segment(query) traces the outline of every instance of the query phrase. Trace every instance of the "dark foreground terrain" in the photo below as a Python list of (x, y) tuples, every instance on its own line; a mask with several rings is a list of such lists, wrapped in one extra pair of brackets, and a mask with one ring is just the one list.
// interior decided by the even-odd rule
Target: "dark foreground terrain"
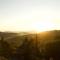
[(48, 31), (36, 34), (37, 33), (31, 34), (33, 33), (24, 33), (26, 32), (18, 33), (4, 32), (0, 32), (0, 60), (60, 60), (60, 30), (56, 30), (52, 31)]

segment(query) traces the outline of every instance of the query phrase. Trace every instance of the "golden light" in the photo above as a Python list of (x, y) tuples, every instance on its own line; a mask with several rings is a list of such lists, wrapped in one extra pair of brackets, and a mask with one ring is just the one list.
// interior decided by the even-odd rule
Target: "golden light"
[[(43, 18), (36, 19), (38, 18), (37, 16), (35, 20), (34, 18), (31, 17), (33, 16), (27, 16), (27, 15), (22, 18), (24, 19), (20, 18), (22, 19), (16, 19), (12, 18), (8, 20), (8, 19), (4, 21), (4, 19), (0, 24), (1, 24), (0, 27), (0, 31), (9, 31), (18, 32), (16, 31), (20, 32), (18, 31), (24, 31), (29, 32), (27, 31), (31, 32), (29, 31), (34, 32), (38, 32), (36, 33), (40, 32), (52, 30), (56, 29), (60, 29), (60, 22), (59, 24), (60, 20), (60, 19), (57, 20), (56, 18), (56, 20), (51, 18), (51, 16), (46, 16)], [(28, 18), (27, 19), (27, 17), (28, 17)]]
[(38, 33), (39, 32), (47, 31), (52, 30), (54, 30), (56, 28), (54, 23), (49, 21), (42, 21), (38, 22), (35, 22), (33, 25), (34, 30)]
[(18, 20), (19, 21), (15, 20), (17, 21), (13, 20), (11, 23), (11, 21), (7, 21), (3, 22), (6, 23), (1, 26), (2, 27), (1, 30), (4, 31), (31, 31), (36, 32), (34, 31), (39, 32), (41, 32), (55, 29), (55, 26), (53, 22), (51, 21), (44, 20), (42, 21), (34, 21), (30, 20), (32, 21), (24, 20), (26, 21)]

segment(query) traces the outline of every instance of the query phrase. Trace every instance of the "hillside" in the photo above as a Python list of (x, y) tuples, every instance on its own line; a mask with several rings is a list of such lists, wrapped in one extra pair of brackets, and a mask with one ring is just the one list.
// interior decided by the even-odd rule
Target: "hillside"
[[(28, 59), (31, 57), (33, 57), (33, 59), (31, 60), (35, 59), (39, 60), (43, 59), (47, 59), (48, 56), (49, 60), (52, 56), (54, 59), (55, 60), (55, 56), (56, 58), (56, 60), (57, 60), (57, 56), (59, 59), (60, 53), (59, 55), (60, 51), (60, 30), (55, 30), (51, 31), (47, 31), (39, 33), (35, 34), (37, 33), (29, 33), (21, 32), (17, 33), (5, 32), (0, 32), (0, 45), (2, 40), (2, 44), (6, 47), (6, 52), (7, 50), (9, 55), (9, 50), (12, 54), (12, 52), (18, 55), (19, 56), (21, 56), (17, 58), (20, 58), (17, 60), (22, 59), (21, 55), (22, 56), (21, 54), (24, 54), (25, 57), (26, 59), (27, 57), (25, 55), (28, 54), (29, 54), (30, 57)], [(39, 57), (34, 56), (37, 54)], [(0, 47), (1, 49), (1, 45)], [(10, 46), (7, 46), (8, 45)]]

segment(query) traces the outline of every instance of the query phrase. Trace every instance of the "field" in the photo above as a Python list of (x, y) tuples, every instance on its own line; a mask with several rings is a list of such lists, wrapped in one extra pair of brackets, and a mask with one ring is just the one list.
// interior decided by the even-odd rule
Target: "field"
[(53, 31), (48, 31), (40, 33), (36, 34), (38, 33), (33, 33), (21, 32), (17, 33), (9, 32), (0, 32), (0, 60), (60, 60), (60, 30), (55, 30)]

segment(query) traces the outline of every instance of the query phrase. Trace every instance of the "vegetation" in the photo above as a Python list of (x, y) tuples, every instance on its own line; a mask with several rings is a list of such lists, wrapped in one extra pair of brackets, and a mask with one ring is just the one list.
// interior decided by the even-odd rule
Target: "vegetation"
[[(25, 36), (25, 34), (21, 36), (18, 36), (18, 33), (15, 37), (14, 35), (13, 38), (9, 38), (8, 40), (5, 40), (4, 36), (0, 34), (1, 35), (0, 44), (0, 59), (3, 60), (60, 60), (60, 33), (59, 35), (60, 31), (49, 31), (49, 32), (37, 34), (38, 35), (34, 34), (26, 34)], [(6, 35), (8, 38), (7, 34)]]

